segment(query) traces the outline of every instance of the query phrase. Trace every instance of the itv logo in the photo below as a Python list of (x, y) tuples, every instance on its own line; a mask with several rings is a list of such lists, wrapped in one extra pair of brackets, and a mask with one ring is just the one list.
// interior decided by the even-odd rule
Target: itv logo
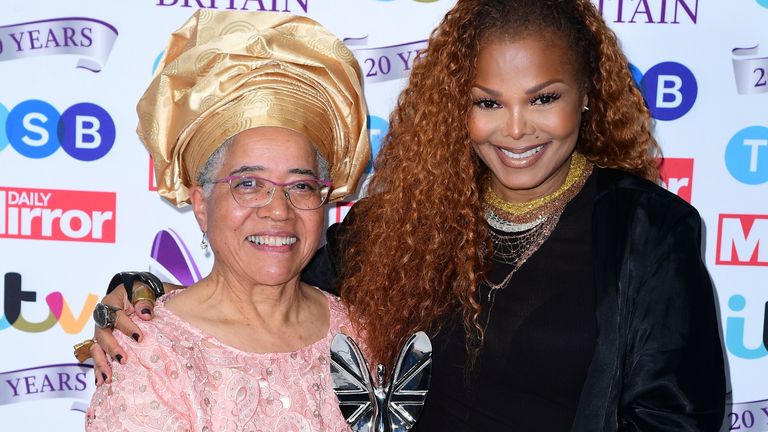
[(30, 333), (37, 333), (50, 330), (57, 322), (67, 334), (79, 334), (89, 322), (93, 310), (99, 298), (94, 294), (88, 294), (87, 298), (78, 315), (74, 314), (69, 304), (61, 293), (57, 291), (52, 292), (44, 297), (49, 311), (47, 318), (39, 322), (28, 321), (22, 314), (22, 306), (26, 303), (37, 303), (37, 291), (22, 291), (22, 277), (19, 273), (9, 272), (4, 275), (4, 303), (3, 314), (0, 318), (0, 331), (12, 326), (18, 330)]

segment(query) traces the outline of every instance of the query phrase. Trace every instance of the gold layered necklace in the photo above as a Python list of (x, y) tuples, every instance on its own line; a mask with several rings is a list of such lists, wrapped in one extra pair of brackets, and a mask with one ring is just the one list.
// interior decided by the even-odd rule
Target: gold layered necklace
[(483, 197), (486, 221), (496, 230), (489, 230), (496, 260), (512, 266), (512, 269), (500, 283), (495, 284), (487, 280), (485, 282), (489, 288), (488, 299), (492, 308), (495, 293), (508, 284), (512, 276), (547, 239), (557, 224), (565, 206), (581, 189), (592, 171), (593, 165), (580, 153), (574, 152), (571, 159), (567, 176), (564, 182), (556, 191), (534, 200), (522, 203), (512, 203), (504, 200), (495, 193), (488, 182)]

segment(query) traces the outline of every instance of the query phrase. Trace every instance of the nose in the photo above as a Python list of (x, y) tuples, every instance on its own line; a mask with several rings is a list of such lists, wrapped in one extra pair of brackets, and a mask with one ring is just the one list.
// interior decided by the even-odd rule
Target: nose
[(520, 139), (527, 135), (535, 133), (535, 128), (524, 108), (517, 108), (517, 107), (509, 110), (504, 130), (505, 135), (515, 139)]
[(289, 203), (287, 194), (282, 187), (273, 186), (273, 189), (271, 193), (271, 198), (268, 204), (257, 209), (261, 217), (267, 217), (273, 220), (285, 220), (289, 218), (291, 213), (293, 210), (291, 204)]

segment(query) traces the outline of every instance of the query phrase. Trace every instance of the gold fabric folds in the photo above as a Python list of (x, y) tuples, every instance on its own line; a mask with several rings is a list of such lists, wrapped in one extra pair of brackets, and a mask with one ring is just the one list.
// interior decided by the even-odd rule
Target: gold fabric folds
[(153, 157), (159, 193), (178, 207), (189, 202), (188, 188), (196, 184), (199, 171), (209, 157), (225, 140), (242, 131), (261, 126), (284, 127), (305, 135), (328, 161), (334, 188), (330, 200), (337, 200), (353, 193), (370, 157), (366, 120), (367, 113), (362, 92), (360, 68), (351, 51), (336, 37), (312, 19), (280, 13), (224, 11), (198, 10), (171, 38), (156, 75), (137, 106), (139, 121), (137, 133)]

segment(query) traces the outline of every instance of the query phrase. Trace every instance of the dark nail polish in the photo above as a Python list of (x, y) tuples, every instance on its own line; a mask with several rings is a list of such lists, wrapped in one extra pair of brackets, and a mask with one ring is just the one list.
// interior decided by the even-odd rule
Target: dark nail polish
[(101, 372), (103, 373), (101, 374), (103, 379), (103, 381), (105, 381), (106, 383), (107, 377), (106, 373)]
[(142, 314), (150, 315), (151, 313), (151, 312), (149, 308), (145, 308), (142, 310)]
[(115, 358), (118, 362), (121, 362), (123, 357), (122, 356), (121, 354), (117, 354), (116, 353)]
[(137, 333), (133, 333), (131, 337), (137, 342), (139, 342), (139, 334)]
[(98, 385), (98, 380), (95, 376), (94, 381), (95, 385)]

